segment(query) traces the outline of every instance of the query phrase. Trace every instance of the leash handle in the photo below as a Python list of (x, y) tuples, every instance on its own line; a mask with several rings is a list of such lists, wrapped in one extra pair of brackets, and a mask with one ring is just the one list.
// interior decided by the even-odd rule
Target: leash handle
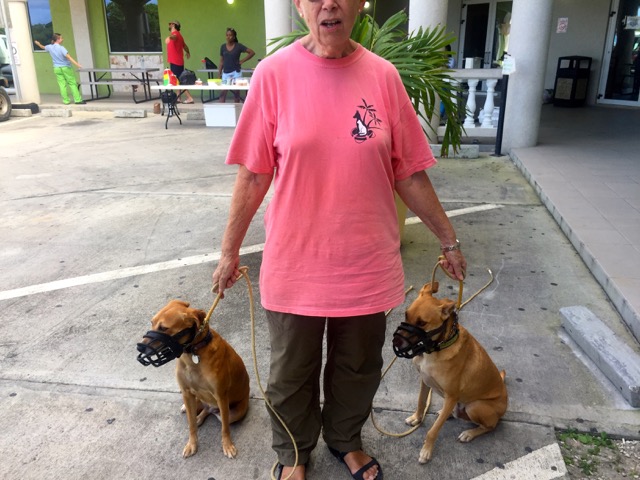
[(472, 300), (488, 287), (493, 281), (494, 277), (491, 269), (487, 268), (490, 278), (488, 282), (468, 299), (464, 302), (462, 302), (463, 288), (464, 283), (463, 280), (460, 280), (453, 276), (449, 271), (444, 268), (440, 262), (446, 258), (442, 255), (438, 257), (438, 260), (433, 269), (432, 273), (431, 284), (435, 283), (435, 275), (438, 267), (440, 267), (448, 277), (459, 282), (459, 287), (458, 298), (456, 306), (456, 310), (459, 311), (468, 303)]
[(463, 284), (464, 284), (463, 280), (460, 280), (455, 277), (447, 270), (442, 266), (441, 261), (445, 259), (444, 255), (440, 255), (434, 267), (432, 272), (431, 285), (433, 286), (435, 279), (435, 275), (438, 267), (440, 267), (448, 277), (459, 282), (459, 286), (458, 299), (456, 305), (456, 310), (460, 310), (462, 308), (462, 304)]

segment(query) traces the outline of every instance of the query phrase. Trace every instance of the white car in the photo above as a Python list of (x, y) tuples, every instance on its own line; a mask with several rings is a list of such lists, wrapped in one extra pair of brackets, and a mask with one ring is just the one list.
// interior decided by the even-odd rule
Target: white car
[(7, 38), (5, 34), (0, 34), (0, 75), (5, 77), (8, 83), (8, 87), (13, 87), (13, 75), (10, 63), (11, 59)]

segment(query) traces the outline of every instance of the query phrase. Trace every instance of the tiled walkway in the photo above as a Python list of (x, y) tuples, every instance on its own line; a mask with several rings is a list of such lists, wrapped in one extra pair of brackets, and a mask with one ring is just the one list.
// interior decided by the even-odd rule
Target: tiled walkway
[(640, 340), (640, 109), (593, 107), (574, 109), (561, 108), (545, 105), (542, 112), (539, 143), (536, 147), (515, 149), (511, 153), (511, 157), (524, 173), (576, 249), (609, 296), (636, 338)]

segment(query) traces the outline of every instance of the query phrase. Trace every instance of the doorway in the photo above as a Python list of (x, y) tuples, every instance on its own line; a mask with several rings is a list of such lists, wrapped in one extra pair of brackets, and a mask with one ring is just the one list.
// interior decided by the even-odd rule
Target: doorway
[(609, 23), (597, 102), (604, 104), (612, 104), (634, 106), (640, 106), (640, 0), (612, 0)]
[(480, 63), (479, 68), (500, 68), (502, 63), (502, 57), (508, 49), (510, 30), (512, 6), (512, 1), (494, 0), (465, 0), (462, 5), (460, 41), (461, 48), (458, 54), (458, 65), (463, 69), (465, 65), (465, 58), (475, 58)]

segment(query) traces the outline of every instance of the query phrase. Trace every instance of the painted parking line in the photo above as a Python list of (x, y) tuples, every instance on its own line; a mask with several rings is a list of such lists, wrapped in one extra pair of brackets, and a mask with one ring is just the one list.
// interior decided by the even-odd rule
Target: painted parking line
[[(446, 212), (447, 216), (450, 218), (467, 214), (474, 213), (496, 209), (504, 207), (503, 205), (495, 204), (486, 204), (477, 206), (464, 208), (453, 210)], [(414, 224), (421, 223), (421, 220), (417, 217), (410, 217), (405, 220), (405, 225), (410, 225)]]
[[(4, 300), (78, 286), (108, 281), (167, 270), (188, 266), (218, 261), (220, 258), (220, 252), (213, 252), (215, 253), (198, 255), (169, 261), (131, 267), (56, 281), (0, 292), (0, 300)], [(259, 244), (240, 249), (240, 254), (242, 255), (259, 252), (263, 250), (265, 244)]]
[[(87, 275), (61, 280), (0, 292), (0, 301), (78, 286), (109, 281), (188, 266), (219, 261), (221, 252), (214, 252), (209, 254), (204, 254), (157, 263), (124, 268), (100, 273)], [(502, 205), (488, 204), (479, 206), (454, 210), (447, 212), (447, 216), (452, 217), (471, 213), (475, 213), (502, 207)], [(241, 248), (240, 255), (262, 252), (264, 244), (260, 244)], [(415, 224), (420, 221), (416, 216), (406, 220), (405, 225)]]
[(543, 447), (513, 461), (509, 462), (502, 467), (498, 467), (482, 475), (473, 478), (472, 480), (551, 480), (561, 478), (565, 478), (567, 471), (559, 445), (555, 443)]

